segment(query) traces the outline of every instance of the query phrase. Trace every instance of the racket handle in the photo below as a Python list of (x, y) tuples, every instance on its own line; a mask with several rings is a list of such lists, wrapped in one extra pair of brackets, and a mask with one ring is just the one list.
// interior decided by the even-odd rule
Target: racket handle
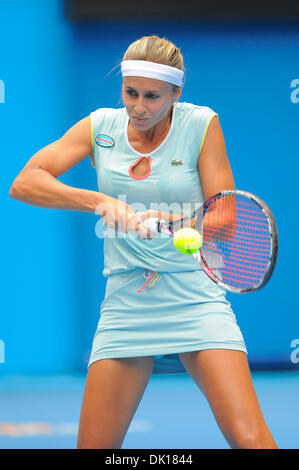
[[(151, 232), (155, 233), (164, 232), (169, 234), (169, 224), (164, 220), (157, 217), (149, 217), (149, 218), (145, 220), (142, 222), (143, 226), (149, 230)], [(129, 218), (130, 218), (135, 214), (129, 214)], [(136, 215), (140, 213), (140, 211), (136, 211)]]
[(159, 232), (158, 227), (159, 221), (158, 217), (150, 217), (143, 222), (142, 221), (143, 226), (149, 230), (150, 232), (157, 233)]
[(150, 217), (144, 221), (143, 224), (145, 228), (147, 228), (150, 232), (155, 233), (163, 232), (169, 234), (169, 225), (165, 220), (155, 217)]
[(151, 232), (156, 233), (165, 231), (164, 226), (165, 225), (167, 225), (165, 221), (156, 217), (150, 217), (143, 222), (144, 227), (148, 229)]

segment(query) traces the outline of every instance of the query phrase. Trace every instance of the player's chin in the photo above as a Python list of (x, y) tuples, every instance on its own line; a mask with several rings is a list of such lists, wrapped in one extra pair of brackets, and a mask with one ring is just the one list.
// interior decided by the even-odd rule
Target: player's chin
[(140, 129), (145, 130), (150, 129), (152, 126), (149, 120), (150, 119), (145, 119), (139, 120), (133, 117), (130, 118), (133, 125), (136, 129)]

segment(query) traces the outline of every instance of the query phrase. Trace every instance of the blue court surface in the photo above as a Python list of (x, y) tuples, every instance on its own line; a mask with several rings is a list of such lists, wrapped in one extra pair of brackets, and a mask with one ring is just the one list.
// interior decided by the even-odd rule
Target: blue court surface
[[(84, 376), (52, 376), (38, 377), (9, 376), (0, 378), (0, 449), (76, 449), (76, 435), (85, 380)], [(206, 400), (188, 375), (172, 375), (170, 376), (152, 376), (123, 444), (123, 449), (225, 449), (229, 448), (217, 426)], [(299, 372), (294, 371), (284, 372), (256, 372), (252, 373), (255, 388), (267, 423), (280, 449), (299, 449), (298, 425), (299, 421)]]

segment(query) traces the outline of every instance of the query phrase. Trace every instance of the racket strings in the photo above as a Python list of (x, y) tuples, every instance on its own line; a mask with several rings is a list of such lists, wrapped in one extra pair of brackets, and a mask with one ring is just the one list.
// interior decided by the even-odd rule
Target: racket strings
[(256, 202), (241, 195), (228, 195), (215, 200), (208, 208), (204, 215), (203, 222), (203, 245), (201, 249), (201, 256), (207, 268), (218, 279), (231, 286), (242, 290), (258, 285), (263, 279), (268, 268), (272, 248), (271, 237), (267, 216), (263, 210)]

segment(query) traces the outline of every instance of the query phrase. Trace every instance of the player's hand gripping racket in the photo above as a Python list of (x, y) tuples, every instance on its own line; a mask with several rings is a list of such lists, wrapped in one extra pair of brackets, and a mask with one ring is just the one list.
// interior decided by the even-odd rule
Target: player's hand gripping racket
[[(268, 206), (259, 198), (245, 191), (229, 190), (220, 193), (207, 200), (200, 208), (196, 210), (189, 221), (189, 225), (199, 231), (203, 237), (203, 243), (200, 249), (193, 255), (201, 265), (205, 273), (216, 283), (228, 290), (237, 293), (243, 293), (259, 289), (265, 285), (269, 279), (275, 266), (278, 249), (278, 236), (276, 224), (272, 213)], [(185, 225), (185, 219), (174, 222), (168, 222), (155, 218), (149, 218), (146, 224), (151, 231), (166, 232), (173, 236), (178, 229)]]

